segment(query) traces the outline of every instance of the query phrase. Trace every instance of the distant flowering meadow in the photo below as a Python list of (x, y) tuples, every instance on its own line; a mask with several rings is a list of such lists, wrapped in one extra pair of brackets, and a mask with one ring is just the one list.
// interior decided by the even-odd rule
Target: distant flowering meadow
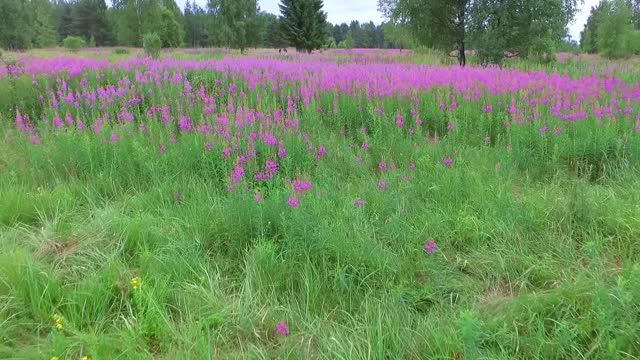
[[(0, 66), (0, 77), (31, 79), (38, 105), (35, 109), (15, 104), (15, 127), (22, 135), (5, 137), (5, 141), (22, 140), (36, 146), (55, 139), (45, 135), (76, 133), (117, 149), (120, 143), (134, 141), (156, 148), (157, 156), (162, 156), (182, 141), (196, 141), (207, 156), (220, 158), (227, 172), (225, 190), (232, 191), (245, 188), (247, 183), (253, 183), (257, 189), (264, 183), (295, 174), (280, 174), (282, 164), (288, 162), (292, 152), (316, 162), (331, 162), (348, 151), (358, 164), (377, 160), (379, 172), (397, 171), (395, 161), (414, 171), (421, 144), (438, 142), (444, 136), (477, 136), (478, 140), (490, 145), (509, 136), (512, 127), (523, 128), (518, 132), (531, 137), (529, 129), (536, 129), (539, 137), (573, 137), (577, 126), (596, 128), (607, 126), (616, 132), (631, 135), (640, 129), (640, 114), (637, 110), (640, 85), (605, 75), (587, 74), (571, 77), (565, 74), (494, 68), (470, 67), (465, 68), (410, 64), (392, 60), (397, 53), (368, 52), (363, 50), (347, 53), (338, 51), (319, 57), (298, 56), (285, 60), (271, 57), (188, 60), (134, 58), (116, 61), (63, 57), (49, 59), (21, 58), (16, 65)], [(412, 141), (417, 151), (410, 158), (392, 157), (371, 145), (372, 135), (381, 131), (388, 137)], [(322, 143), (310, 121), (332, 121), (341, 117), (353, 118), (353, 123), (338, 124), (340, 137), (349, 138), (348, 149)], [(304, 203), (305, 192), (312, 187), (312, 179), (294, 179), (290, 184), (293, 194), (285, 202), (293, 209)], [(439, 159), (447, 167), (455, 167), (455, 154), (446, 154)], [(385, 190), (393, 185), (385, 178), (379, 178), (378, 189)], [(268, 194), (256, 193), (255, 200), (259, 202)], [(397, 177), (410, 182), (406, 173)]]
[[(607, 75), (615, 70), (572, 76), (566, 74), (481, 67), (444, 67), (401, 62), (399, 52), (337, 51), (314, 57), (299, 55), (283, 59), (268, 56), (206, 60), (188, 60), (133, 58), (112, 62), (106, 60), (66, 57), (48, 59), (22, 58), (15, 64), (0, 67), (0, 78), (30, 78), (38, 106), (30, 107), (15, 103), (15, 127), (22, 135), (6, 136), (5, 141), (21, 140), (36, 146), (55, 139), (47, 135), (76, 133), (117, 150), (120, 143), (135, 141), (155, 148), (158, 156), (163, 156), (180, 142), (196, 141), (202, 152), (222, 160), (227, 191), (247, 189), (250, 182), (256, 190), (255, 201), (260, 202), (269, 196), (258, 191), (268, 183), (301, 174), (307, 178), (290, 181), (292, 193), (285, 201), (289, 207), (296, 208), (304, 203), (307, 191), (313, 186), (309, 174), (281, 173), (282, 164), (290, 162), (292, 152), (314, 162), (331, 162), (348, 152), (361, 167), (374, 160), (380, 172), (378, 188), (383, 191), (393, 186), (387, 177), (410, 181), (408, 174), (381, 177), (387, 172), (398, 172), (396, 162), (406, 169), (415, 170), (421, 144), (437, 143), (445, 136), (473, 136), (489, 146), (514, 135), (530, 137), (533, 128), (548, 147), (547, 137), (558, 137), (560, 142), (575, 137), (577, 127), (608, 128), (617, 133), (632, 135), (640, 130), (640, 114), (637, 109), (640, 85)], [(372, 145), (373, 135), (382, 133), (388, 138), (411, 141), (416, 152), (409, 157), (386, 154)], [(337, 144), (326, 145), (313, 130), (313, 122), (331, 122), (340, 118), (351, 118), (351, 123), (336, 123), (336, 134), (348, 141), (348, 150)], [(440, 162), (447, 167), (456, 167), (455, 152), (441, 157)]]

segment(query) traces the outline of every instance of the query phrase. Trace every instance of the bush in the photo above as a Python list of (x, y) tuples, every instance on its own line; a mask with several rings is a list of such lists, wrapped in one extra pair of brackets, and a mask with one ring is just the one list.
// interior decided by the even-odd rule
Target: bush
[(74, 36), (68, 36), (63, 40), (63, 44), (66, 49), (73, 51), (77, 51), (85, 45), (85, 41), (80, 37)]
[(150, 56), (155, 59), (159, 57), (160, 51), (162, 47), (162, 40), (158, 34), (154, 32), (144, 34), (143, 40), (143, 44), (145, 52), (148, 56)]
[(113, 54), (118, 55), (127, 55), (131, 52), (127, 49), (123, 48), (117, 48), (113, 50)]

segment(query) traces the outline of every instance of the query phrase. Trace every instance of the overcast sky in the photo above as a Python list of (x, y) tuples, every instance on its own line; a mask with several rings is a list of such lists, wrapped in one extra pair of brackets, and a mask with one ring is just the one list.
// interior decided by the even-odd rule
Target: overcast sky
[[(377, 0), (324, 0), (324, 8), (328, 15), (328, 20), (332, 23), (338, 23), (349, 22), (352, 20), (358, 20), (362, 22), (374, 21), (375, 23), (379, 23), (383, 20), (380, 13), (377, 10)], [(581, 6), (581, 12), (577, 15), (575, 23), (570, 26), (570, 33), (574, 39), (579, 40), (579, 35), (583, 28), (588, 17), (591, 6), (597, 5), (600, 0), (585, 0), (585, 4)], [(275, 14), (279, 14), (279, 7), (278, 9), (279, 0), (259, 0), (260, 5), (262, 10)], [(204, 7), (207, 1), (205, 0), (195, 0), (199, 5)], [(184, 6), (186, 0), (176, 0), (179, 5)]]

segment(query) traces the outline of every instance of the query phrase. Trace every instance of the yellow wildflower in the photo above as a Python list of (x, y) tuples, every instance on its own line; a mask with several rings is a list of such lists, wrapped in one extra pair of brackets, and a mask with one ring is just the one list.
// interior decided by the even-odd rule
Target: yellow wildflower
[(131, 281), (131, 286), (134, 290), (139, 288), (141, 284), (141, 282), (140, 278), (136, 276), (137, 277), (132, 278)]
[(59, 360), (61, 359), (57, 356), (52, 356), (50, 360)]
[(65, 326), (63, 324), (64, 318), (63, 316), (58, 314), (54, 314), (52, 317), (55, 322), (55, 325), (56, 329), (61, 329)]
[(89, 360), (89, 357), (85, 355), (85, 356), (82, 357), (81, 360)]

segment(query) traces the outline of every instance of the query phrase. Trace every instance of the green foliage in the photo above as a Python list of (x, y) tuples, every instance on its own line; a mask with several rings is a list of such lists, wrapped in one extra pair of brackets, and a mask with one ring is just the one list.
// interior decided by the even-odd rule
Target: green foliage
[(119, 0), (114, 3), (112, 11), (111, 18), (115, 25), (115, 32), (119, 45), (134, 46), (139, 46), (143, 45), (143, 34), (154, 32), (158, 34), (163, 34), (163, 28), (162, 7), (159, 0)]
[(182, 28), (175, 17), (174, 12), (163, 6), (161, 9), (161, 17), (162, 29), (160, 35), (162, 42), (162, 46), (166, 48), (173, 48), (180, 47), (182, 44), (184, 36)]
[(221, 27), (219, 29), (222, 41), (229, 47), (239, 49), (243, 52), (248, 48), (260, 44), (262, 40), (260, 35), (263, 31), (262, 28), (263, 24), (258, 17), (258, 9), (257, 0), (218, 0), (218, 14), (219, 20), (215, 23)]
[(288, 42), (298, 50), (310, 53), (314, 50), (322, 48), (325, 44), (327, 35), (327, 29), (326, 14), (323, 10), (323, 0), (282, 0), (279, 6), (282, 14), (281, 19), (283, 33)]
[(193, 3), (187, 0), (184, 13), (185, 33), (185, 43), (191, 47), (203, 47), (212, 45), (209, 32), (209, 14), (194, 1)]
[(383, 23), (383, 29), (385, 42), (387, 43), (388, 47), (394, 48), (407, 49), (415, 47), (415, 41), (412, 37), (410, 30), (406, 25), (399, 24), (395, 24), (391, 22)]
[(501, 63), (505, 54), (510, 53), (527, 58), (531, 52), (538, 58), (553, 55), (555, 46), (564, 38), (566, 26), (573, 18), (577, 9), (578, 0), (450, 0), (423, 1), (419, 0), (379, 0), (379, 9), (396, 25), (407, 26), (412, 33), (414, 39), (424, 46), (441, 49), (449, 52), (455, 50), (458, 55), (460, 65), (464, 65), (466, 61), (465, 51), (469, 45), (477, 51), (483, 62), (490, 63)]
[(612, 0), (604, 3), (602, 16), (599, 18), (600, 22), (597, 28), (597, 44), (599, 53), (608, 58), (618, 58), (630, 56), (635, 52), (632, 46), (634, 42), (634, 32), (632, 22), (632, 11), (625, 0)]
[(42, 16), (41, 11), (34, 11), (33, 6), (45, 4), (40, 1), (32, 3), (22, 0), (2, 0), (0, 3), (0, 38), (0, 47), (11, 49), (26, 49), (33, 46), (36, 31), (46, 30), (35, 24), (35, 15)]
[(95, 46), (103, 46), (111, 44), (111, 24), (108, 20), (107, 15), (107, 6), (105, 0), (79, 0), (73, 4), (71, 15), (72, 21), (72, 34), (81, 36), (90, 43), (92, 38)]
[(477, 47), (478, 55), (492, 63), (499, 63), (500, 57), (506, 54), (513, 54), (523, 58), (531, 57), (536, 61), (552, 61), (557, 47), (563, 40), (567, 25), (572, 16), (572, 11), (566, 9), (563, 2), (555, 0), (532, 0), (496, 2), (492, 0), (477, 1), (474, 7), (471, 24), (471, 42)]
[(598, 53), (598, 26), (602, 21), (602, 17), (606, 15), (605, 13), (605, 9), (608, 5), (608, 1), (602, 1), (596, 6), (591, 8), (591, 11), (586, 23), (584, 29), (581, 33), (580, 45), (582, 50), (588, 53)]
[(343, 41), (340, 42), (339, 47), (345, 49), (352, 49), (354, 46), (354, 41), (352, 36), (351, 33), (348, 33), (346, 37)]
[(152, 32), (144, 35), (143, 41), (143, 45), (146, 55), (156, 59), (159, 57), (162, 46), (162, 39), (156, 32)]
[(474, 2), (467, 0), (436, 0), (432, 1), (410, 0), (379, 0), (379, 9), (397, 26), (405, 26), (412, 34), (414, 39), (421, 45), (431, 48), (440, 49), (449, 52), (453, 50), (457, 51), (460, 66), (466, 65), (465, 47), (468, 27)]
[(282, 25), (279, 18), (277, 16), (270, 14), (262, 14), (261, 16), (263, 20), (265, 31), (264, 39), (263, 42), (265, 47), (280, 49), (281, 48), (285, 48), (289, 45), (283, 33), (282, 29)]
[(77, 51), (83, 47), (85, 46), (85, 42), (81, 37), (73, 36), (68, 36), (68, 37), (64, 39), (63, 43), (64, 47), (71, 51)]

